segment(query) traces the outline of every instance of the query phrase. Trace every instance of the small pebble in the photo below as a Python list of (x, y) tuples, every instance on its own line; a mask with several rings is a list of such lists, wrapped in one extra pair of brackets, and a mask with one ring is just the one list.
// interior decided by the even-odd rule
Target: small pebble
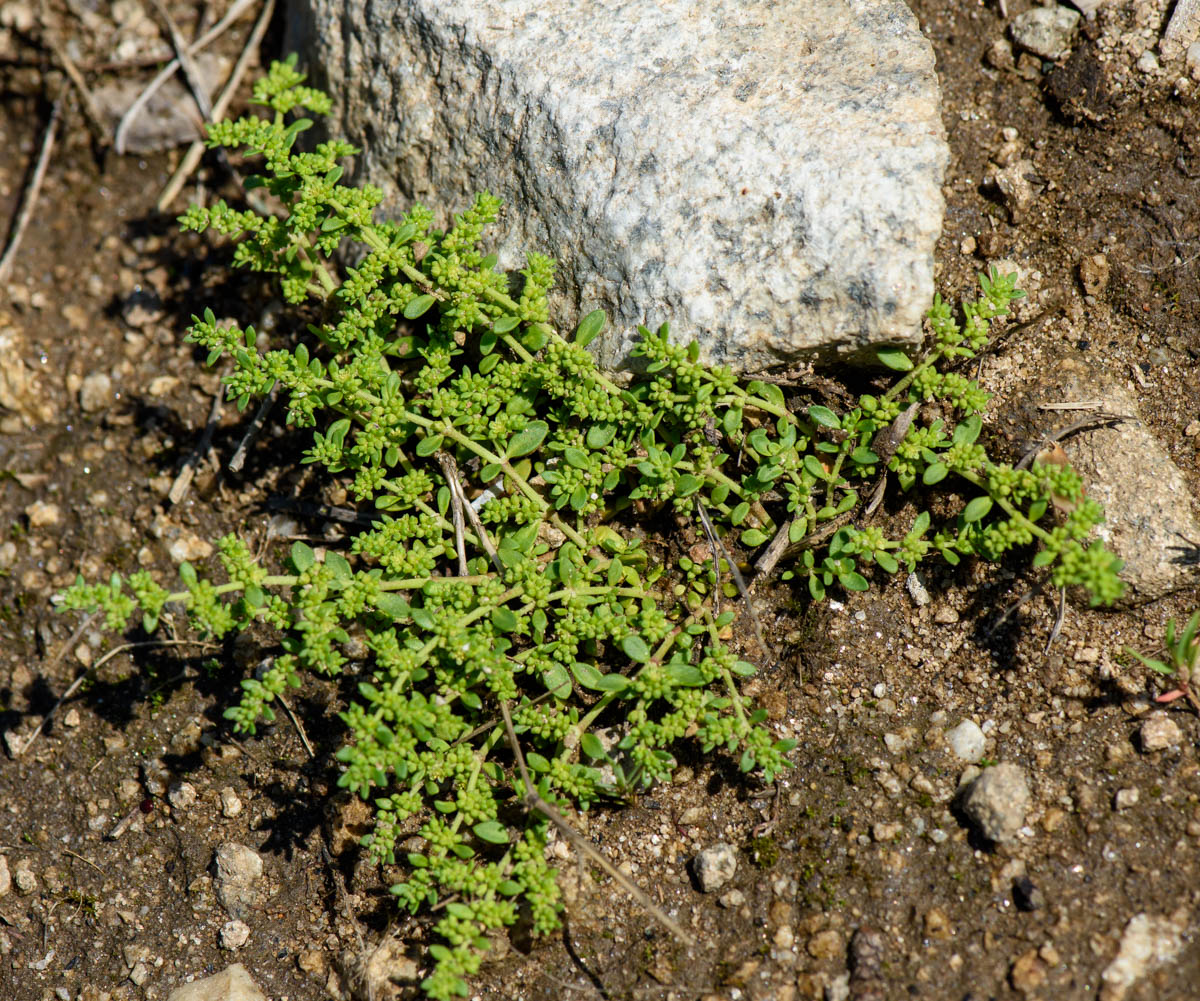
[(973, 721), (968, 719), (961, 722), (956, 726), (946, 732), (945, 737), (946, 742), (950, 749), (959, 759), (968, 763), (976, 763), (981, 760), (984, 754), (986, 740), (981, 728)]
[(77, 709), (72, 708), (64, 715), (63, 722), (64, 727), (73, 728), (80, 726), (81, 718)]
[(1069, 47), (1080, 20), (1080, 13), (1057, 3), (1044, 7), (1035, 7), (1016, 16), (1012, 21), (1011, 32), (1014, 42), (1044, 60), (1055, 61)]
[(953, 937), (954, 930), (948, 917), (941, 908), (934, 907), (925, 913), (924, 921), (925, 933), (928, 937), (941, 940), (947, 940)]
[(872, 827), (872, 837), (877, 842), (887, 842), (892, 841), (901, 835), (903, 831), (903, 824), (899, 822), (877, 822)]
[(736, 851), (730, 844), (719, 843), (698, 853), (693, 862), (693, 869), (702, 892), (709, 893), (718, 889), (732, 878), (737, 868), (737, 858)]
[(1140, 798), (1140, 794), (1137, 788), (1130, 787), (1118, 790), (1114, 797), (1114, 803), (1115, 807), (1119, 812), (1136, 806)]
[(1026, 875), (1021, 875), (1013, 880), (1013, 901), (1019, 910), (1028, 912), (1040, 909), (1045, 906), (1045, 896), (1041, 889)]
[(1031, 793), (1025, 771), (1013, 763), (1002, 763), (984, 770), (967, 789), (962, 802), (963, 811), (985, 837), (997, 842), (1012, 838), (1021, 828), (1031, 804)]
[(29, 520), (30, 527), (35, 529), (57, 525), (61, 519), (60, 507), (56, 504), (38, 500), (27, 506), (24, 511)]
[(1182, 741), (1182, 733), (1177, 723), (1166, 714), (1155, 714), (1144, 720), (1139, 730), (1139, 742), (1143, 752), (1150, 753), (1173, 747), (1178, 747)]
[(745, 903), (746, 899), (744, 894), (740, 889), (734, 888), (721, 895), (718, 899), (718, 904), (723, 907), (729, 909), (737, 908), (741, 906)]
[(171, 784), (167, 796), (168, 801), (174, 810), (182, 812), (188, 809), (195, 804), (197, 797), (197, 791), (191, 783), (185, 782)]
[(223, 816), (227, 818), (233, 818), (238, 816), (242, 812), (243, 806), (242, 802), (235, 792), (231, 787), (225, 787), (220, 792), (221, 811)]
[(132, 968), (128, 976), (135, 986), (141, 986), (150, 980), (151, 972), (144, 962), (138, 962)]
[(10, 892), (12, 884), (11, 876), (6, 856), (0, 853), (0, 897), (4, 897)]
[(1161, 68), (1159, 61), (1155, 53), (1148, 48), (1138, 59), (1136, 63), (1136, 67), (1138, 71), (1144, 74), (1151, 75), (1159, 72)]
[(840, 932), (834, 929), (830, 929), (816, 933), (807, 944), (807, 953), (815, 959), (830, 959), (843, 956), (845, 947)]
[(219, 943), (221, 948), (232, 951), (239, 949), (244, 946), (250, 937), (251, 929), (246, 923), (240, 920), (231, 920), (222, 926), (219, 937)]
[(1029, 994), (1037, 990), (1044, 982), (1046, 978), (1046, 970), (1045, 965), (1038, 955), (1036, 950), (1030, 949), (1015, 959), (1010, 970), (1010, 981), (1014, 989), (1023, 994)]
[[(930, 603), (931, 597), (919, 574), (914, 571), (906, 579), (906, 587), (914, 603), (919, 607)], [(971, 238), (972, 253), (973, 252), (975, 239)]]
[(79, 391), (80, 406), (85, 413), (96, 413), (108, 407), (113, 401), (113, 392), (112, 381), (108, 374), (103, 372), (94, 372), (84, 378)]
[(37, 879), (32, 871), (28, 860), (22, 859), (16, 863), (12, 874), (13, 882), (18, 893), (22, 895), (32, 894), (37, 889)]

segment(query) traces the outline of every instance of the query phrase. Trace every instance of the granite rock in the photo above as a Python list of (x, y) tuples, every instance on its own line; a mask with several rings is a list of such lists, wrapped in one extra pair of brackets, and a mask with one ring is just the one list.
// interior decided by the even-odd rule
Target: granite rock
[(267, 1001), (267, 997), (257, 986), (249, 973), (241, 963), (235, 963), (220, 972), (201, 980), (197, 980), (176, 989), (168, 996), (168, 1001)]
[(878, 343), (915, 343), (932, 290), (932, 256), (944, 208), (940, 187), (948, 159), (932, 52), (910, 10), (898, 0), (784, 0), (766, 8), (724, 0), (698, 6), (684, 0), (625, 0), (615, 3), (550, 0), (297, 0), (290, 13), (288, 47), (305, 51), (313, 82), (335, 96), (327, 130), (362, 147), (355, 178), (384, 188), (384, 211), (399, 215), (416, 199), (443, 213), (464, 209), (480, 188), (501, 196), (508, 207), (489, 241), (504, 268), (521, 267), (527, 250), (549, 253), (561, 262), (554, 320), (568, 329), (585, 313), (600, 307), (614, 320), (593, 346), (604, 366), (627, 362), (638, 325), (670, 321), (674, 339), (699, 341), (706, 358), (746, 371), (803, 357), (863, 355)]

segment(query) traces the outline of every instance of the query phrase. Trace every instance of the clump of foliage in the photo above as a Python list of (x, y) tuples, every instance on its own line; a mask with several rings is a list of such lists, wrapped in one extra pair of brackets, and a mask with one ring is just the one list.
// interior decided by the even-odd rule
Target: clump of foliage
[[(501, 203), (484, 193), (443, 232), (420, 204), (399, 221), (376, 221), (379, 189), (342, 185), (340, 159), (357, 151), (339, 140), (296, 153), (295, 138), (312, 123), (287, 114), (329, 106), (288, 63), (277, 63), (255, 87), (254, 100), (274, 113), (209, 126), (209, 144), (260, 156), (264, 173), (246, 180), (283, 205), (279, 217), (217, 204), (189, 209), (180, 224), (236, 240), (235, 264), (278, 275), (287, 302), (320, 304), (320, 320), (274, 350), (259, 350), (255, 329), (218, 325), (211, 311), (194, 319), (188, 338), (233, 365), (226, 391), (240, 408), (280, 387), (292, 425), (314, 429), (303, 462), (321, 465), (379, 516), (343, 553), (294, 544), (286, 573), (271, 574), (235, 535), (218, 544), (226, 583), (181, 566), (182, 590), (170, 593), (143, 570), (93, 586), (80, 580), (62, 596), (62, 608), (103, 609), (109, 629), (124, 630), (139, 610), (145, 630), (178, 605), (200, 631), (219, 638), (261, 622), (280, 630), (282, 652), (225, 714), (242, 733), (273, 717), (272, 702), (307, 673), (358, 676), (358, 698), (345, 709), (341, 786), (373, 802), (376, 822), (363, 844), (378, 860), (406, 865), (408, 876), (391, 890), (408, 911), (440, 904), (425, 991), (436, 999), (464, 993), (493, 929), (512, 924), (523, 909), (538, 934), (558, 926), (559, 890), (545, 856), (547, 820), (520, 808), (530, 792), (566, 812), (670, 778), (677, 741), (735, 755), (742, 770), (771, 783), (785, 767), (793, 741), (779, 739), (736, 684), (756, 671), (727, 642), (734, 611), (717, 606), (731, 573), (722, 536), (744, 554), (777, 539), (800, 554), (782, 565), (818, 600), (832, 587), (865, 590), (867, 567), (909, 571), (928, 555), (996, 557), (1037, 542), (1034, 564), (1052, 566), (1054, 584), (1086, 586), (1097, 603), (1120, 593), (1114, 557), (1086, 538), (1103, 514), (1068, 467), (993, 464), (979, 440), (986, 393), (941, 363), (970, 357), (986, 345), (989, 326), (1019, 294), (1011, 277), (986, 276), (961, 325), (940, 298), (929, 313), (933, 344), (916, 363), (899, 350), (881, 353), (882, 362), (905, 373), (886, 391), (841, 414), (819, 404), (795, 413), (778, 386), (700, 363), (696, 347), (672, 344), (666, 328), (640, 330), (640, 374), (623, 387), (598, 370), (586, 346), (604, 327), (597, 311), (566, 336), (548, 323), (554, 261), (530, 252), (516, 292), (480, 244)], [(936, 527), (926, 511), (898, 539), (851, 523), (862, 488), (887, 469), (905, 491), (946, 481), (973, 494), (956, 519)], [(708, 558), (695, 552), (664, 576), (663, 561), (633, 530), (661, 514), (693, 523), (711, 538)], [(537, 790), (524, 788), (498, 710), (509, 709)], [(943, 418), (912, 419), (920, 401), (941, 401)], [(355, 266), (340, 267), (334, 255), (354, 244), (362, 252)], [(1055, 522), (1051, 498), (1065, 499), (1074, 509)], [(420, 852), (399, 847), (414, 834), (424, 840)]]

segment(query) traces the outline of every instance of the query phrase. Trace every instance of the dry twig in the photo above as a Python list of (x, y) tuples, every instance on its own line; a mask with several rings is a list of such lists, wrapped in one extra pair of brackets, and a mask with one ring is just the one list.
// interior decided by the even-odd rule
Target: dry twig
[(680, 925), (658, 907), (650, 897), (627, 876), (618, 869), (586, 839), (552, 806), (539, 796), (528, 772), (525, 760), (514, 730), (507, 700), (502, 700), (500, 706), (510, 744), (526, 790), (522, 800), (527, 809), (534, 810), (545, 816), (574, 847), (598, 865), (638, 902), (650, 915), (687, 947), (693, 946), (696, 942)]
[[(223, 118), (260, 42), (264, 36), (275, 6), (275, 0), (266, 0), (259, 17), (223, 90), (212, 108), (212, 121), (218, 121)], [(191, 146), (161, 194), (157, 204), (158, 211), (165, 212), (176, 197), (200, 161), (205, 147), (202, 141), (196, 140)]]
[(8, 245), (0, 261), (0, 285), (8, 280), (15, 258), (24, 234), (32, 218), (34, 209), (47, 168), (61, 114), (62, 102), (61, 96), (53, 104), (50, 118), (45, 130), (35, 170), (25, 191), (20, 211), (10, 237)]
[[(126, 112), (118, 125), (114, 145), (119, 154), (125, 154), (125, 141), (130, 128), (151, 97), (180, 67), (180, 60), (176, 56), (150, 82)], [(217, 38), (249, 9), (256, 0), (237, 0), (216, 25), (186, 48), (186, 52), (189, 57), (197, 54)]]

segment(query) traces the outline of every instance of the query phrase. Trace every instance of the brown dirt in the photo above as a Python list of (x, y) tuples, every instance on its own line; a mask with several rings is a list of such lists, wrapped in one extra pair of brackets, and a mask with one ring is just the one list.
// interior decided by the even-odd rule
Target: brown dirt
[[(567, 865), (568, 931), (551, 941), (504, 943), (473, 986), (478, 998), (817, 999), (846, 972), (849, 937), (860, 927), (877, 932), (878, 979), (851, 981), (855, 998), (1093, 998), (1132, 915), (1184, 915), (1181, 953), (1131, 989), (1130, 999), (1194, 999), (1200, 979), (1196, 888), (1200, 874), (1200, 722), (1175, 706), (1184, 741), (1178, 751), (1142, 754), (1133, 737), (1155, 686), (1118, 656), (1126, 644), (1154, 651), (1170, 616), (1186, 616), (1197, 602), (1196, 586), (1128, 612), (1069, 610), (1060, 638), (1044, 653), (1055, 606), (1039, 596), (991, 634), (987, 628), (1032, 580), (1025, 571), (976, 566), (927, 572), (932, 604), (916, 608), (899, 578), (854, 598), (809, 609), (781, 588), (773, 593), (772, 631), (785, 638), (786, 656), (753, 683), (781, 727), (800, 739), (796, 767), (773, 797), (740, 779), (727, 763), (692, 756), (676, 781), (629, 808), (588, 817), (588, 834), (696, 931), (703, 945), (686, 956), (609, 884)], [(412, 974), (399, 953), (419, 954), (423, 928), (391, 907), (383, 874), (350, 845), (356, 817), (335, 797), (338, 689), (310, 683), (292, 705), (316, 751), (311, 757), (287, 719), (233, 744), (220, 715), (258, 651), (249, 643), (225, 658), (195, 647), (142, 648), (111, 657), (25, 754), (0, 758), (0, 855), (36, 877), (36, 887), (0, 896), (0, 998), (164, 999), (175, 986), (240, 960), (276, 1001), (318, 999), (374, 954), (378, 966)], [(146, 565), (168, 580), (174, 573), (167, 546), (237, 531), (266, 546), (269, 494), (296, 491), (303, 477), (272, 462), (289, 440), (265, 440), (239, 478), (206, 465), (181, 505), (164, 496), (208, 417), (216, 382), (180, 338), (190, 312), (210, 304), (218, 314), (259, 324), (263, 295), (252, 279), (225, 275), (226, 253), (180, 235), (152, 206), (178, 154), (98, 158), (77, 111), (72, 109), (0, 312), (0, 474), (0, 729), (25, 738), (80, 672), (114, 644), (96, 630), (55, 661), (75, 622), (53, 613), (48, 597), (75, 577)], [(1037, 292), (1022, 316), (1048, 315), (983, 364), (982, 382), (999, 393), (990, 426), (1014, 434), (1004, 403), (1070, 353), (1130, 383), (1146, 420), (1197, 493), (1200, 405), (1200, 106), (1177, 61), (1155, 75), (1134, 68), (1166, 23), (1163, 0), (1110, 3), (1056, 67), (1022, 55), (1011, 68), (987, 55), (1007, 25), (995, 5), (920, 0), (913, 5), (937, 53), (952, 154), (938, 284), (956, 298), (986, 263), (1006, 259), (1024, 269)], [(11, 218), (33, 163), (56, 79), (32, 29), (10, 13), (0, 34), (0, 217)], [(986, 725), (989, 756), (1025, 766), (1034, 791), (1026, 832), (1002, 849), (979, 843), (950, 801), (961, 771), (940, 741), (942, 727), (968, 717)], [(224, 840), (250, 845), (265, 858), (267, 886), (247, 945), (234, 955), (217, 946), (226, 914), (213, 898), (212, 850)], [(698, 893), (685, 866), (695, 851), (723, 839), (741, 851), (733, 907)], [(45, 33), (71, 42), (91, 84), (137, 73), (87, 68), (113, 49), (110, 34), (52, 10)], [(1021, 214), (985, 182), (998, 160), (1031, 160), (1035, 195)], [(146, 787), (144, 762), (153, 758), (199, 793), (195, 804), (178, 810)], [(80, 409), (82, 380), (99, 371), (112, 376), (112, 399), (93, 413)], [(1102, 252), (1111, 270), (1106, 286), (1085, 297), (1078, 264)], [(244, 419), (226, 410), (215, 433), (215, 455), (229, 457)], [(1040, 891), (1040, 907), (1022, 911), (1013, 894), (1022, 876)], [(135, 54), (159, 49), (154, 29), (130, 33)], [(226, 818), (219, 796), (230, 788), (245, 807)], [(1115, 793), (1138, 789), (1136, 806), (1115, 810)], [(190, 32), (196, 12), (177, 4), (176, 17)], [(323, 535), (331, 526), (302, 520), (303, 531)], [(118, 839), (106, 836), (126, 816), (133, 820)], [(90, 17), (114, 24), (104, 3)]]

